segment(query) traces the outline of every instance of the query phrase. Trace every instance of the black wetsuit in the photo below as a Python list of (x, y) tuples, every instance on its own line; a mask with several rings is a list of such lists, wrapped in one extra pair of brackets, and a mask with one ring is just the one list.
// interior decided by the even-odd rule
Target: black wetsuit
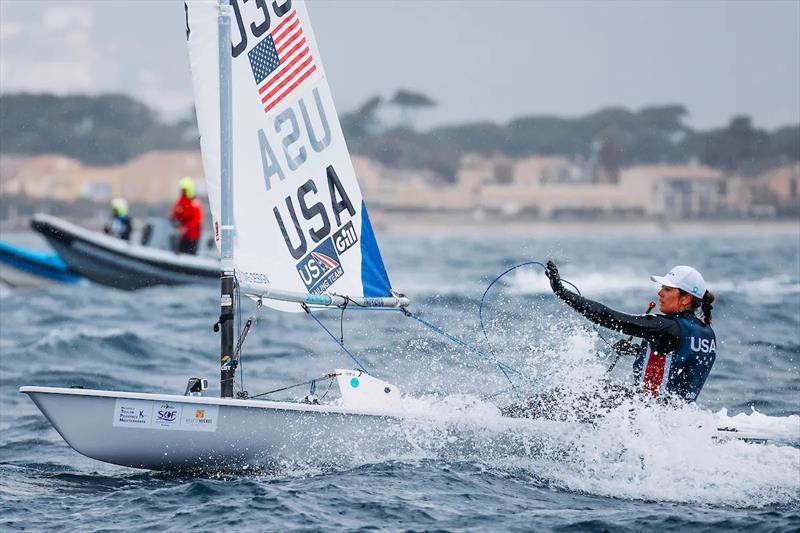
[(633, 369), (641, 390), (653, 396), (672, 395), (687, 401), (694, 401), (700, 392), (715, 360), (716, 341), (713, 329), (699, 320), (692, 311), (659, 315), (631, 315), (614, 310), (562, 288), (556, 294), (573, 308), (595, 324), (646, 340), (633, 364)]
[(568, 391), (558, 388), (545, 394), (541, 394), (502, 409), (506, 416), (540, 417), (562, 419), (574, 417), (586, 421), (599, 415), (598, 409), (605, 410), (610, 409), (638, 393), (654, 396), (681, 398), (686, 401), (694, 401), (702, 388), (715, 360), (715, 337), (712, 329), (698, 320), (692, 311), (662, 315), (632, 315), (614, 310), (604, 305), (571, 292), (561, 287), (555, 293), (574, 309), (594, 323), (644, 340), (633, 365), (634, 374), (639, 385), (637, 389), (631, 389), (617, 384), (605, 383), (594, 394), (569, 397)]
[(674, 351), (680, 342), (681, 330), (679, 323), (675, 320), (675, 316), (693, 317), (694, 315), (690, 310), (679, 314), (657, 315), (647, 314), (635, 315), (619, 312), (599, 303), (564, 289), (556, 294), (571, 307), (593, 322), (607, 328), (648, 341), (653, 349), (658, 352), (664, 354)]

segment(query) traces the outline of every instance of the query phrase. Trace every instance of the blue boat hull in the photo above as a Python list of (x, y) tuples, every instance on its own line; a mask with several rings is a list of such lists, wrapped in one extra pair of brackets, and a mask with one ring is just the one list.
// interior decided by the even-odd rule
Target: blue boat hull
[(32, 250), (6, 242), (0, 241), (0, 279), (12, 286), (32, 286), (39, 285), (49, 282), (75, 283), (82, 278), (72, 272), (63, 260), (55, 253)]

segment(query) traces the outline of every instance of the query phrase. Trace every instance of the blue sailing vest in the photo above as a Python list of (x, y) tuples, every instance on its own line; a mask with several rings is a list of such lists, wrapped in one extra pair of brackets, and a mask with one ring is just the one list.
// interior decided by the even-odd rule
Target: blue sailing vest
[(633, 364), (635, 374), (643, 391), (654, 396), (674, 395), (690, 402), (695, 401), (703, 387), (715, 360), (716, 354), (716, 342), (714, 330), (709, 326), (704, 326), (698, 319), (675, 316), (681, 331), (679, 343), (676, 349), (668, 354), (658, 354), (648, 344)]

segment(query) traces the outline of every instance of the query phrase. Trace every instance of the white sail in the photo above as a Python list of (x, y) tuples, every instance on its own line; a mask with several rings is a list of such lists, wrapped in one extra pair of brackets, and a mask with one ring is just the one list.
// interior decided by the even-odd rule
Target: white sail
[[(333, 293), (366, 298), (390, 296), (390, 285), (349, 155), (304, 3), (297, 0), (266, 2), (231, 2), (233, 13), (231, 27), (233, 144), (233, 215), (235, 227), (234, 256), (236, 275), (244, 284), (252, 283), (294, 293), (311, 294)], [(219, 95), (217, 29), (218, 4), (217, 0), (191, 0), (186, 2), (187, 34), (204, 166), (216, 237), (219, 241), (220, 198)], [(266, 300), (265, 304), (281, 310), (300, 311), (298, 304)]]

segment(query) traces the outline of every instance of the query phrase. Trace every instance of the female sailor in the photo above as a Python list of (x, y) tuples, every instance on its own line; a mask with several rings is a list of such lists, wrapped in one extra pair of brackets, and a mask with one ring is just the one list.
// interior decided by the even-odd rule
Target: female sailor
[(716, 343), (715, 334), (711, 326), (711, 313), (715, 296), (707, 290), (703, 277), (696, 269), (684, 265), (676, 266), (664, 276), (651, 276), (651, 280), (662, 285), (658, 293), (660, 314), (631, 315), (617, 311), (567, 290), (562, 284), (557, 267), (552, 261), (548, 261), (546, 270), (553, 292), (571, 307), (596, 324), (642, 339), (642, 345), (633, 364), (634, 376), (642, 393), (656, 397), (676, 397), (688, 402), (695, 401), (704, 385), (715, 360)]

